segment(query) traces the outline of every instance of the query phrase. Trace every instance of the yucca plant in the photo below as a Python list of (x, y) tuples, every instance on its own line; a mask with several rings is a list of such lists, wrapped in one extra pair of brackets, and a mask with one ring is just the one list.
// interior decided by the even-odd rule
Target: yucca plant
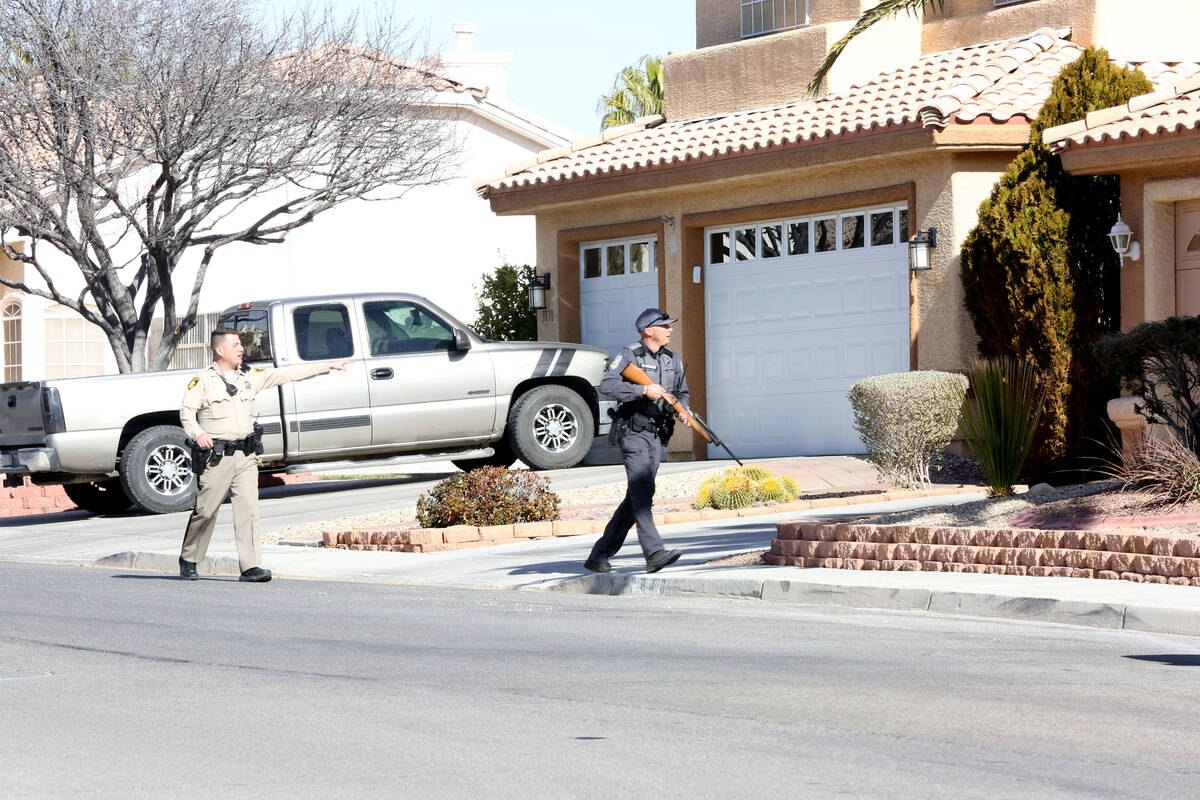
[(977, 359), (972, 363), (968, 375), (974, 398), (965, 402), (962, 421), (964, 434), (988, 482), (991, 495), (999, 497), (1011, 495), (1031, 446), (1041, 415), (1045, 394), (1039, 390), (1034, 365), (1007, 357)]
[(1125, 489), (1140, 490), (1149, 492), (1160, 497), (1170, 504), (1178, 504), (1200, 501), (1200, 459), (1191, 445), (1173, 435), (1169, 434), (1163, 437), (1149, 437), (1110, 474), (1123, 481)]

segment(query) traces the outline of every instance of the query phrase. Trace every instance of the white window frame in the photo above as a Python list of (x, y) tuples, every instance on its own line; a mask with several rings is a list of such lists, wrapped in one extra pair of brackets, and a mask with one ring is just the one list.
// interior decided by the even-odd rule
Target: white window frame
[[(0, 352), (0, 360), (3, 366), (3, 383), (22, 381), (23, 372), (23, 303), (19, 297), (9, 296), (0, 301), (0, 343), (4, 347)], [(9, 331), (15, 329), (16, 334), (13, 340), (9, 340)], [(15, 353), (15, 360), (10, 361), (8, 357), (9, 352)]]
[[(749, 38), (785, 30), (807, 26), (809, 22), (809, 0), (739, 0), (739, 23), (741, 27), (741, 38)], [(789, 7), (796, 22), (787, 22)], [(750, 26), (747, 30), (747, 12), (750, 16)]]
[(168, 369), (182, 369), (186, 368), (197, 369), (206, 367), (211, 359), (210, 348), (210, 339), (212, 331), (216, 328), (221, 312), (213, 312), (205, 314), (197, 314), (196, 323), (181, 339), (174, 352)]
[[(641, 235), (632, 237), (584, 242), (579, 245), (578, 257), (581, 286), (585, 284), (593, 286), (600, 282), (620, 280), (633, 275), (651, 274), (657, 271), (657, 235)], [(629, 272), (630, 256), (630, 247), (637, 244), (648, 244), (649, 268), (648, 272), (633, 273)], [(607, 247), (623, 246), (625, 271), (618, 275), (608, 275), (605, 260)], [(601, 256), (601, 274), (596, 277), (586, 277), (585, 272), (585, 250), (599, 248)]]
[[(105, 374), (104, 350), (107, 342), (99, 327), (91, 323), (70, 309), (60, 305), (48, 308), (43, 317), (43, 340), (45, 353), (44, 374), (49, 379), (91, 376)], [(80, 345), (83, 351), (83, 361), (72, 361), (68, 354), (70, 345)], [(81, 322), (82, 335), (77, 337), (69, 334), (70, 322)], [(50, 345), (62, 346), (62, 359), (51, 359)], [(99, 357), (92, 361), (87, 360), (89, 346), (96, 347)], [(56, 331), (51, 335), (50, 325), (62, 331), (61, 335)]]
[[(908, 211), (905, 204), (887, 204), (854, 209), (823, 212), (803, 216), (778, 218), (710, 227), (704, 230), (704, 265), (720, 268), (762, 260), (762, 228), (781, 224), (783, 233), (781, 258), (806, 258), (844, 251), (854, 251), (885, 247), (907, 246), (907, 241), (900, 238), (900, 215)], [(885, 245), (874, 245), (871, 240), (871, 215), (890, 211), (893, 216), (893, 243)], [(861, 215), (864, 219), (864, 247), (849, 248), (843, 247), (844, 219)], [(835, 249), (818, 253), (814, 251), (816, 221), (835, 219)], [(753, 259), (738, 261), (736, 257), (736, 231), (747, 228), (756, 228), (755, 254)], [(807, 223), (808, 248), (806, 253), (792, 255), (787, 252), (789, 228), (792, 223)], [(713, 263), (711, 248), (711, 234), (726, 233), (730, 240), (730, 261)]]

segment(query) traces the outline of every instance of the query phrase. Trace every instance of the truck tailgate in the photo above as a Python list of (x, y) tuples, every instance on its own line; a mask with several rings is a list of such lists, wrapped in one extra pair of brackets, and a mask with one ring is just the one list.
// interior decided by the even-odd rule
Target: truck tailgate
[(42, 402), (42, 384), (38, 382), (0, 383), (0, 447), (14, 447), (40, 444), (45, 442), (46, 436), (44, 429)]

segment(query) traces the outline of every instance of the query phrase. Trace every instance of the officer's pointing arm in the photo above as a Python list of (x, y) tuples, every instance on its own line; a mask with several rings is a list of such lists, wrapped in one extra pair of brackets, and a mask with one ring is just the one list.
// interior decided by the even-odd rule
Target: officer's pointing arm
[(250, 373), (251, 379), (257, 390), (267, 389), (287, 382), (304, 380), (325, 374), (335, 369), (344, 370), (349, 361), (329, 362), (317, 364), (306, 364), (288, 367), (276, 368), (254, 368)]

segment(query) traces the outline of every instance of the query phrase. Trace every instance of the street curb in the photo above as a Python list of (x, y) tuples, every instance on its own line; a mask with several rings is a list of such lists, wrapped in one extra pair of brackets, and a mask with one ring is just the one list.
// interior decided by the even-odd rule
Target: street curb
[[(91, 566), (164, 572), (177, 572), (179, 568), (178, 556), (163, 553), (132, 551), (124, 551), (104, 557), (91, 563)], [(199, 575), (224, 576), (240, 576), (239, 561), (234, 557), (221, 556), (213, 558), (208, 558), (196, 568)]]
[(1140, 632), (1200, 636), (1200, 610), (1138, 603), (1107, 602), (1009, 594), (986, 591), (941, 590), (918, 587), (844, 585), (746, 577), (661, 576), (641, 574), (611, 573), (584, 576), (538, 586), (536, 590), (608, 595), (651, 595), (667, 597), (738, 597), (810, 606), (919, 612), (946, 615), (998, 618)]

